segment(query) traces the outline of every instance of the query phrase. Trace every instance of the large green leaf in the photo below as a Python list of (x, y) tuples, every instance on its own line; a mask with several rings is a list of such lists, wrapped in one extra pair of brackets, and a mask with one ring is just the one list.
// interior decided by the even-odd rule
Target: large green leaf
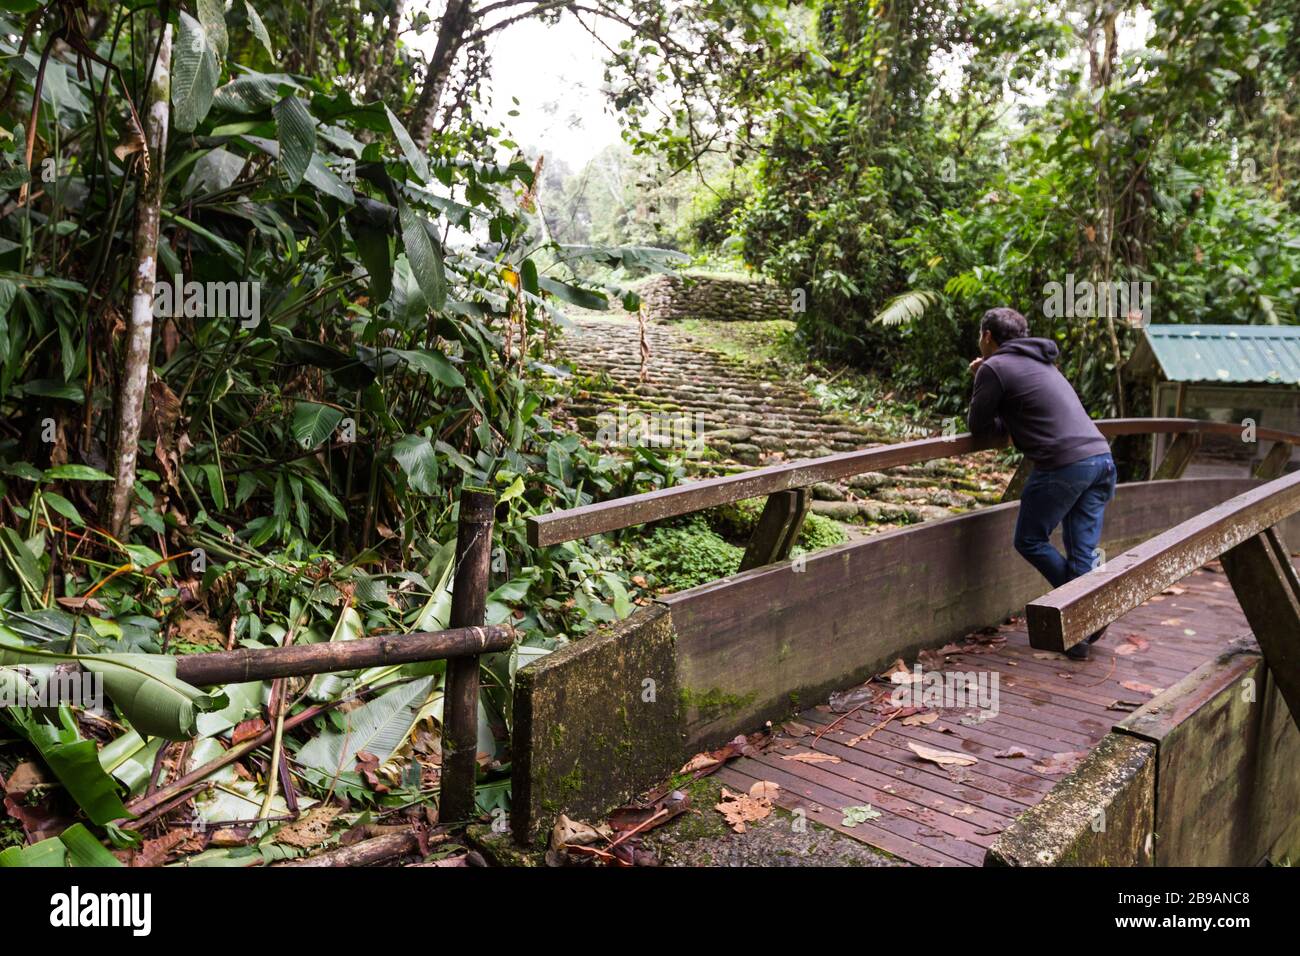
[(183, 11), (179, 11), (179, 33), (173, 49), (171, 85), (174, 127), (180, 132), (192, 132), (206, 116), (211, 106), (220, 73), (216, 52), (205, 28), (201, 23)]
[(465, 380), (461, 374), (444, 354), (437, 350), (428, 349), (416, 350), (408, 350), (394, 349), (411, 367), (429, 374), (432, 379), (451, 388), (465, 388)]
[(441, 253), (430, 236), (424, 219), (413, 211), (399, 195), (397, 203), (404, 247), (415, 278), (430, 308), (440, 312), (446, 305), (447, 282)]
[(196, 712), (218, 710), (229, 702), (220, 692), (213, 694), (203, 692), (176, 678), (176, 659), (170, 655), (154, 654), (115, 654), (92, 657), (80, 656), (76, 659), (89, 671), (102, 676), (105, 691), (139, 733), (174, 740), (188, 739), (196, 733)]
[(224, 0), (196, 0), (196, 12), (216, 53), (223, 58), (227, 55), (228, 47), (228, 35), (225, 22), (224, 9), (225, 5)]
[(269, 34), (265, 25), (257, 11), (248, 0), (244, 0), (243, 4), (249, 27), (253, 34), (264, 47), (270, 57), (274, 60), (275, 55)]
[(316, 147), (316, 123), (302, 99), (293, 95), (282, 98), (273, 108), (279, 148), (279, 175), (288, 189), (295, 189), (300, 184), (310, 165)]
[(375, 305), (387, 301), (392, 291), (393, 263), (389, 232), (359, 220), (355, 222), (349, 219), (349, 228), (353, 235), (358, 255), (369, 276), (369, 286), (370, 296)]
[(160, 654), (123, 653), (99, 655), (74, 655), (55, 653), (23, 645), (14, 631), (0, 626), (0, 667), (18, 664), (42, 664), (61, 661), (74, 661), (102, 680), (104, 693), (114, 702), (139, 734), (175, 740), (187, 739), (195, 734), (195, 713), (224, 707), (227, 702), (223, 695), (205, 693), (176, 678), (176, 657)]
[(603, 294), (588, 290), (557, 280), (546, 277), (539, 277), (538, 282), (539, 287), (563, 300), (581, 308), (593, 310), (608, 310), (608, 300)]
[(435, 451), (429, 439), (419, 435), (406, 435), (393, 445), (392, 453), (413, 489), (424, 494), (438, 494), (438, 479), (440, 471)]
[(298, 402), (295, 407), (292, 428), (292, 433), (295, 441), (304, 448), (315, 448), (328, 439), (343, 418), (343, 412), (331, 406), (308, 402)]
[(359, 708), (344, 715), (346, 726), (344, 732), (328, 731), (313, 738), (297, 753), (297, 762), (314, 782), (325, 787), (340, 774), (354, 771), (357, 753), (361, 751), (375, 755), (382, 764), (400, 747), (411, 731), (433, 687), (434, 678), (426, 677), (398, 686)]
[(76, 823), (66, 829), (57, 837), (50, 838), (31, 845), (10, 847), (0, 853), (0, 867), (120, 867), (124, 865), (105, 848), (83, 824)]
[(394, 113), (385, 104), (384, 109), (395, 137), (405, 158), (422, 182), (428, 181), (430, 174), (427, 158), (420, 151), (402, 123)]
[(34, 716), (24, 709), (9, 709), (4, 712), (9, 720), (38, 752), (43, 760), (76, 803), (94, 824), (103, 825), (129, 815), (118, 794), (115, 782), (102, 768), (94, 741), (81, 738), (69, 707), (60, 707), (58, 726)]

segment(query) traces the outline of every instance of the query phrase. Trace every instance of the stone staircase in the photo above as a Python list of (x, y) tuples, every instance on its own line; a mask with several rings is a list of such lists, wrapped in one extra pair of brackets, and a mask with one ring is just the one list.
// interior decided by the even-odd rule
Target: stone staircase
[[(642, 376), (640, 327), (634, 317), (578, 317), (558, 342), (559, 357), (573, 366), (578, 386), (561, 408), (584, 433), (603, 439), (627, 434), (617, 427), (644, 425), (642, 443), (684, 454), (692, 475), (707, 476), (860, 449), (899, 440), (844, 413), (825, 409), (797, 383), (786, 381), (775, 365), (726, 355), (670, 323), (647, 323), (644, 334), (651, 353)], [(1011, 472), (999, 467), (992, 452), (957, 460), (942, 460), (855, 476), (842, 483), (815, 485), (813, 510), (842, 522), (872, 527), (914, 523), (998, 501)], [(698, 440), (684, 442), (683, 431)]]

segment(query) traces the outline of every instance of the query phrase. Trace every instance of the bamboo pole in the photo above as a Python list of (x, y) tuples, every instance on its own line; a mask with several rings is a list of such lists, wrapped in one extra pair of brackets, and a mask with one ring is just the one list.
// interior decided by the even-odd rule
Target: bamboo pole
[(465, 627), (439, 631), (379, 636), (354, 640), (259, 649), (246, 649), (181, 656), (177, 658), (177, 678), (198, 687), (357, 669), (482, 654), (509, 649), (513, 639), (513, 629), (505, 624), (489, 627)]
[[(449, 659), (444, 687), (441, 791), (439, 805), (440, 824), (465, 823), (474, 815), (479, 687), (479, 657), (475, 655)], [(452, 628), (479, 628), (484, 622), (491, 556), (494, 498), (490, 492), (465, 489), (461, 492), (452, 603), (449, 619)]]

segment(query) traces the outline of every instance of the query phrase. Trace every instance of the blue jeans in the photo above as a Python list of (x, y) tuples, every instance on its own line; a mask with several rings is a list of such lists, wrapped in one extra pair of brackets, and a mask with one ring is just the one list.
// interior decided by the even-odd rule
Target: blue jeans
[[(1098, 558), (1105, 506), (1115, 495), (1116, 469), (1111, 454), (1102, 453), (1056, 469), (1032, 471), (1022, 491), (1014, 541), (1015, 549), (1044, 576), (1054, 588), (1092, 570)], [(1062, 555), (1051, 543), (1050, 536), (1057, 526), (1061, 526), (1066, 555)]]

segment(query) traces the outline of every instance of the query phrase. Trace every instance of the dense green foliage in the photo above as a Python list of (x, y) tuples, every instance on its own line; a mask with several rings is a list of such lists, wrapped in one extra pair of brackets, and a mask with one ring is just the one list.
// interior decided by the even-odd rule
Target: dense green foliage
[[(813, 350), (876, 370), (939, 398), (942, 409), (958, 410), (968, 387), (964, 365), (974, 353), (977, 317), (989, 307), (1008, 303), (1029, 315), (1035, 331), (1063, 343), (1067, 370), (1099, 415), (1125, 407), (1116, 369), (1131, 348), (1137, 315), (1049, 315), (1050, 282), (1151, 283), (1143, 318), (1160, 322), (1296, 322), (1300, 267), (1300, 223), (1296, 211), (1297, 32), (1300, 12), (1293, 0), (1163, 1), (1149, 4), (853, 2), (824, 0), (803, 32), (793, 30), (770, 60), (799, 64), (795, 70), (763, 72), (764, 96), (757, 99), (753, 82), (736, 87), (733, 102), (766, 132), (759, 151), (740, 130), (729, 148), (751, 173), (732, 201), (710, 205), (728, 213), (727, 230), (748, 261), (783, 284), (807, 293), (800, 331)], [(706, 241), (719, 232), (715, 217), (704, 216), (699, 235)]]

